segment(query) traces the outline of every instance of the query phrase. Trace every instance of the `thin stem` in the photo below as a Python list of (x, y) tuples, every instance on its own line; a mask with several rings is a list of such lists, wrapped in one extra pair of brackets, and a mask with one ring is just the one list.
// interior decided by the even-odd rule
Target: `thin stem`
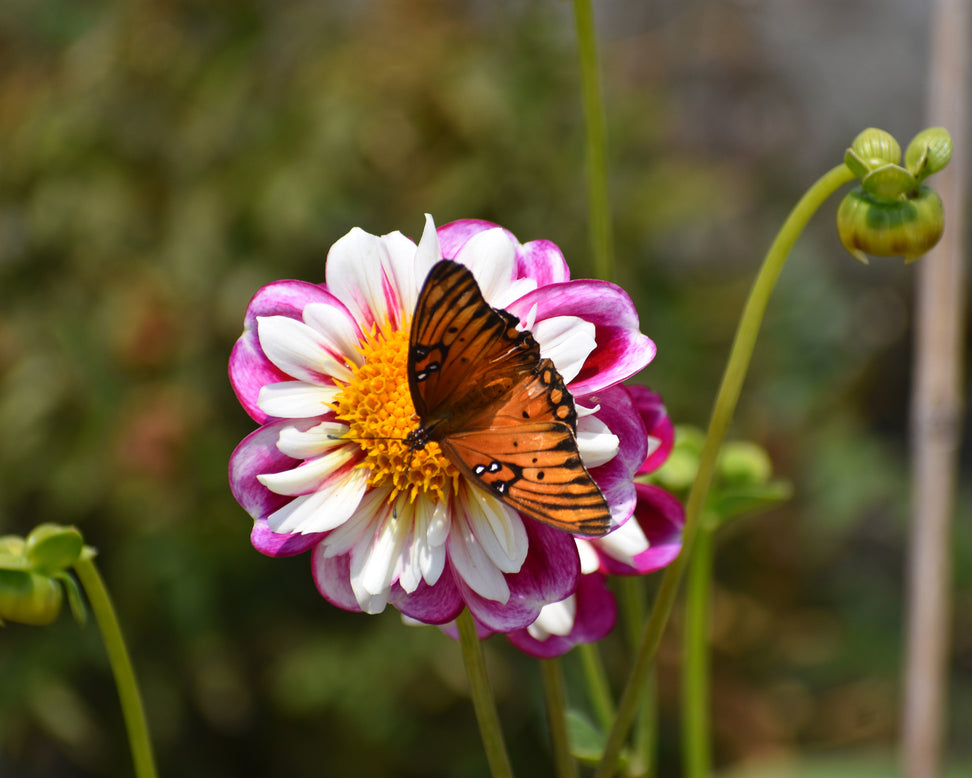
[(588, 181), (588, 204), (592, 250), (594, 259), (595, 275), (604, 280), (614, 279), (613, 241), (607, 180), (607, 162), (605, 120), (600, 84), (595, 27), (590, 0), (574, 0), (573, 4), (578, 41), (581, 76), (581, 85), (586, 135), (586, 157)]
[[(649, 776), (654, 773), (657, 742), (657, 687), (655, 674), (652, 670), (646, 680), (641, 701), (638, 706), (638, 714), (634, 723), (633, 741), (633, 752), (630, 758), (633, 775)], [(629, 576), (618, 579), (619, 592), (625, 635), (633, 653), (637, 650), (641, 631), (647, 609), (645, 583), (644, 579), (639, 576)]]
[(137, 778), (153, 778), (157, 775), (147, 723), (133, 668), (109, 594), (92, 558), (83, 555), (73, 566), (84, 589), (99, 627), (114, 676), (128, 736)]
[(790, 250), (810, 218), (827, 198), (841, 186), (854, 179), (846, 165), (841, 164), (822, 176), (804, 195), (791, 212), (770, 248), (752, 288), (741, 318), (711, 416), (706, 439), (701, 452), (698, 472), (687, 501), (682, 551), (664, 574), (619, 706), (617, 719), (608, 739), (603, 759), (596, 774), (598, 778), (607, 778), (615, 773), (623, 744), (636, 712), (643, 685), (653, 662), (676, 597), (681, 578), (692, 550), (700, 516), (714, 473), (717, 457), (735, 409), (769, 297)]
[(643, 578), (639, 576), (624, 576), (618, 578), (615, 583), (618, 589), (620, 604), (620, 613), (625, 637), (628, 643), (629, 650), (633, 652), (637, 649), (647, 607), (647, 601)]
[(704, 525), (697, 535), (696, 544), (691, 560), (686, 587), (686, 610), (683, 643), (682, 687), (683, 761), (686, 778), (707, 778), (711, 773), (711, 748), (709, 718), (710, 713), (708, 637), (709, 606), (714, 556), (713, 530)]
[(512, 778), (513, 773), (501, 731), (499, 719), (486, 673), (485, 663), (474, 620), (468, 610), (464, 610), (457, 619), (460, 644), (474, 708), (491, 774), (493, 778)]
[(560, 661), (556, 658), (540, 660), (542, 681), (555, 766), (555, 775), (559, 778), (578, 778), (577, 764), (571, 754), (566, 722), (566, 696)]

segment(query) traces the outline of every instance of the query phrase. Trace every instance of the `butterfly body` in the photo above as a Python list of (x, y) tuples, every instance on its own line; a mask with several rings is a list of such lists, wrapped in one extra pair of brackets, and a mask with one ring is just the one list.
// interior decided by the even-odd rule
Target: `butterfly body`
[(610, 529), (610, 511), (601, 492), (582, 463), (576, 443), (576, 411), (570, 394), (551, 360), (541, 358), (538, 343), (528, 331), (518, 329), (519, 320), (509, 312), (488, 306), (471, 272), (460, 264), (444, 259), (432, 268), (420, 293), (412, 323), (408, 360), (409, 390), (421, 424), (407, 436), (407, 445), (416, 450), (435, 440), (447, 458), (476, 485), (528, 516), (578, 534), (603, 535)]

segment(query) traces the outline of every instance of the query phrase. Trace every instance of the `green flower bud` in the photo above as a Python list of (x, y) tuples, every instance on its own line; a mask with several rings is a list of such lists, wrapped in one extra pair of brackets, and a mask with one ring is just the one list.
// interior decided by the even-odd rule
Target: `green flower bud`
[(649, 476), (646, 480), (674, 492), (682, 492), (688, 490), (695, 478), (698, 468), (699, 459), (705, 436), (702, 430), (688, 425), (678, 425), (675, 429), (675, 439), (673, 449), (661, 467)]
[(62, 590), (59, 584), (51, 578), (40, 574), (21, 570), (0, 569), (0, 625), (6, 620), (31, 625), (45, 625), (54, 621), (59, 614), (63, 597)]
[(42, 524), (34, 528), (29, 534), (26, 540), (26, 555), (35, 571), (49, 575), (69, 568), (78, 560), (83, 548), (83, 539), (81, 533), (74, 527), (51, 524)]
[(941, 127), (926, 128), (916, 135), (909, 145), (905, 153), (905, 165), (909, 172), (916, 178), (919, 183), (928, 176), (938, 172), (946, 166), (951, 159), (952, 151), (952, 141), (949, 132)]
[(879, 198), (861, 186), (849, 192), (840, 205), (837, 216), (838, 231), (842, 244), (857, 259), (867, 265), (867, 254), (878, 256), (904, 256), (907, 262), (912, 262), (936, 245), (944, 232), (944, 210), (940, 197), (932, 190), (922, 184), (914, 192), (892, 199)]
[(858, 178), (862, 178), (870, 172), (886, 165), (897, 165), (901, 159), (901, 151), (900, 146), (894, 137), (885, 131), (875, 128), (869, 128), (858, 134), (845, 154), (845, 162)]
[(727, 486), (734, 486), (760, 484), (767, 482), (772, 474), (772, 464), (768, 454), (763, 448), (754, 443), (746, 441), (734, 441), (725, 444), (720, 454), (718, 465), (718, 472), (722, 482)]

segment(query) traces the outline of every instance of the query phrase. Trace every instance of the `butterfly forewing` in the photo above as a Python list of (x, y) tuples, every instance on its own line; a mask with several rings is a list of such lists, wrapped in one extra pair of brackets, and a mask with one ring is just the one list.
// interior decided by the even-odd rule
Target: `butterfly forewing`
[(409, 384), (416, 410), (425, 424), (444, 405), (452, 416), (467, 405), (482, 405), (485, 396), (500, 391), (496, 384), (506, 379), (510, 385), (515, 373), (530, 370), (539, 360), (539, 347), (529, 333), (516, 331), (518, 320), (507, 312), (494, 310), (485, 301), (471, 272), (461, 264), (446, 260), (436, 264), (428, 275), (419, 298), (411, 327), (409, 361)]
[(408, 363), (409, 389), (422, 426), (409, 438), (416, 447), (436, 439), (449, 459), (474, 483), (528, 516), (575, 533), (600, 536), (610, 529), (610, 512), (605, 499), (581, 461), (576, 444), (576, 412), (569, 392), (551, 360), (541, 359), (538, 344), (529, 332), (517, 330), (518, 320), (508, 312), (491, 308), (485, 301), (471, 272), (462, 265), (445, 259), (431, 269), (419, 297), (412, 323)]

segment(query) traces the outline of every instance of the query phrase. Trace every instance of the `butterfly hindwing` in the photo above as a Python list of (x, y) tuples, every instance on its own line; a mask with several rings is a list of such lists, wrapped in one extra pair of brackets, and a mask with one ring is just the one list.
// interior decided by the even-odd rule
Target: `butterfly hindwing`
[(610, 529), (610, 510), (602, 494), (581, 461), (576, 442), (576, 413), (570, 393), (550, 360), (541, 358), (538, 344), (529, 332), (518, 329), (519, 320), (510, 313), (488, 306), (471, 272), (460, 264), (444, 259), (432, 268), (421, 291), (412, 322), (408, 360), (409, 387), (421, 425), (409, 438), (417, 448), (435, 439), (445, 454), (471, 481), (524, 514), (557, 527), (584, 535), (602, 535)]
[(459, 434), (440, 441), (440, 446), (463, 473), (487, 491), (523, 513), (559, 528), (586, 535), (600, 535), (606, 532), (610, 523), (610, 514), (602, 494), (584, 467), (577, 450), (574, 434), (568, 426), (560, 422), (534, 422), (514, 428), (489, 429)]

